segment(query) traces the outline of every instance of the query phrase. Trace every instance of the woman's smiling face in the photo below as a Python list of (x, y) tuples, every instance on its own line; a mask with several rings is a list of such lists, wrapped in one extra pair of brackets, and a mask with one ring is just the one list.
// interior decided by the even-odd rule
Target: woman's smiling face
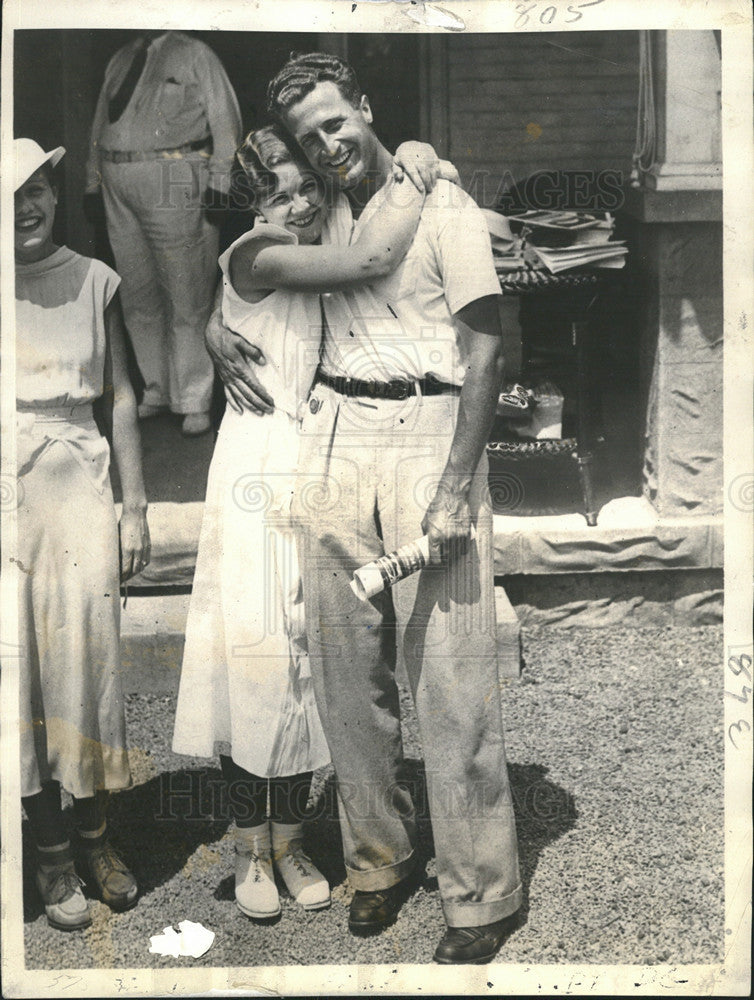
[(297, 235), (299, 242), (304, 245), (314, 243), (320, 236), (326, 213), (324, 184), (320, 178), (308, 171), (304, 172), (294, 163), (288, 162), (271, 168), (277, 178), (276, 190), (262, 199), (259, 207), (262, 215), (267, 222), (281, 227)]
[(52, 239), (52, 232), (57, 202), (57, 195), (44, 168), (39, 168), (15, 193), (15, 254), (17, 259), (23, 262), (31, 262), (42, 259), (52, 253), (55, 248)]

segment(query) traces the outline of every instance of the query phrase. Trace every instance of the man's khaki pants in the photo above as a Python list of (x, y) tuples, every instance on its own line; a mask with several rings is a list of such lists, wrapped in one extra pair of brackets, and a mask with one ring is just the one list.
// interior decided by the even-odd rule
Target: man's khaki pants
[(208, 412), (213, 382), (213, 367), (204, 343), (204, 332), (211, 311), (217, 278), (218, 230), (204, 217), (200, 199), (208, 178), (207, 161), (198, 153), (188, 157), (127, 163), (102, 162), (103, 192), (109, 237), (121, 282), (120, 288), (124, 317), (145, 384), (143, 403), (155, 406), (169, 406), (174, 413)]
[(480, 926), (516, 912), (521, 902), (516, 832), (505, 756), (496, 650), (491, 513), (486, 497), (486, 456), (475, 474), (470, 498), (477, 534), (466, 555), (446, 566), (425, 568), (367, 603), (360, 603), (349, 587), (354, 569), (422, 535), (421, 523), (447, 458), (456, 420), (459, 397), (452, 394), (396, 401), (345, 398), (323, 385), (314, 386), (303, 422), (298, 481), (293, 508), (302, 565), (310, 656), (318, 706), (336, 770), (345, 862), (352, 887), (364, 891), (387, 888), (408, 874), (413, 866), (416, 832), (414, 808), (406, 783), (395, 671), (398, 651), (402, 655), (418, 715), (441, 896), (446, 920), (450, 926)]

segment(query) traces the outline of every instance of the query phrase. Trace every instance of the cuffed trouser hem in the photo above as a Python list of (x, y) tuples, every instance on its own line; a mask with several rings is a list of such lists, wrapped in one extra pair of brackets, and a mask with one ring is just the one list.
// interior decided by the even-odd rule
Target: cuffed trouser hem
[(405, 878), (413, 871), (416, 863), (416, 853), (412, 852), (407, 858), (396, 863), (382, 868), (365, 871), (355, 870), (346, 866), (349, 883), (354, 890), (367, 892), (383, 890), (392, 887)]
[(455, 903), (451, 901), (442, 900), (442, 907), (446, 923), (450, 927), (480, 927), (503, 919), (515, 913), (522, 906), (522, 889), (520, 885), (514, 891), (503, 897), (484, 902), (471, 902)]

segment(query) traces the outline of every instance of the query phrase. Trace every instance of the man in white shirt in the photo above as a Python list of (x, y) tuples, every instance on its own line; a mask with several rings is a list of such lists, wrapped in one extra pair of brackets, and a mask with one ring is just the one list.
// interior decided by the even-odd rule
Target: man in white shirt
[[(359, 291), (322, 295), (325, 323), (320, 369), (304, 415), (294, 513), (303, 571), (310, 659), (318, 707), (336, 770), (345, 862), (353, 893), (348, 928), (355, 934), (376, 932), (393, 921), (412, 886), (417, 864), (415, 811), (405, 780), (395, 668), (400, 649), (416, 705), (421, 735), (441, 897), (447, 929), (433, 956), (439, 963), (485, 963), (492, 958), (511, 929), (522, 900), (515, 825), (505, 757), (496, 653), (492, 534), (485, 447), (502, 378), (502, 347), (497, 298), (500, 292), (485, 222), (477, 206), (461, 189), (441, 180), (427, 198), (413, 246), (392, 275), (370, 286), (380, 314), (365, 313)], [(316, 53), (291, 59), (268, 87), (269, 108), (299, 142), (313, 167), (347, 192), (356, 221), (350, 237), (389, 194), (393, 159), (371, 129), (372, 112), (352, 70), (337, 57)], [(359, 603), (348, 585), (355, 569), (423, 533), (429, 536), (431, 565), (368, 602)], [(230, 377), (233, 351), (228, 350), (220, 372)], [(329, 228), (322, 240), (340, 240), (338, 227)], [(234, 398), (250, 398), (238, 381)], [(210, 348), (222, 355), (217, 339)]]
[(124, 316), (146, 386), (139, 416), (149, 417), (166, 408), (183, 415), (183, 433), (193, 436), (208, 431), (213, 372), (204, 344), (204, 329), (211, 310), (217, 273), (218, 232), (205, 211), (219, 205), (229, 192), (230, 170), (242, 130), (237, 99), (219, 59), (205, 43), (179, 32), (143, 32), (110, 59), (95, 112), (87, 172), (86, 197), (90, 204), (94, 195), (102, 191), (109, 237), (119, 274)]

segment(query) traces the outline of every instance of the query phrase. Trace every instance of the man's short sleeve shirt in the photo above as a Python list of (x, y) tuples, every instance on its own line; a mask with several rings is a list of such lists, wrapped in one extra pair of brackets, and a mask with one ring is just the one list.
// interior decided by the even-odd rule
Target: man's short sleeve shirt
[[(430, 374), (444, 382), (461, 385), (465, 374), (452, 315), (476, 299), (501, 293), (493, 262), (489, 236), (483, 215), (476, 204), (461, 188), (441, 179), (426, 200), (415, 238), (405, 258), (391, 274), (372, 283), (364, 296), (361, 289), (322, 298), (329, 327), (324, 336), (323, 369), (329, 373), (365, 379), (416, 378)], [(390, 183), (375, 194), (351, 230), (350, 243), (356, 239), (362, 226), (390, 195)], [(322, 238), (332, 242), (343, 242), (345, 230), (342, 225), (329, 227)], [(354, 323), (346, 323), (342, 312), (344, 304), (352, 311)], [(372, 309), (376, 321), (371, 323), (363, 311)], [(398, 321), (388, 326), (382, 321), (385, 314)]]

